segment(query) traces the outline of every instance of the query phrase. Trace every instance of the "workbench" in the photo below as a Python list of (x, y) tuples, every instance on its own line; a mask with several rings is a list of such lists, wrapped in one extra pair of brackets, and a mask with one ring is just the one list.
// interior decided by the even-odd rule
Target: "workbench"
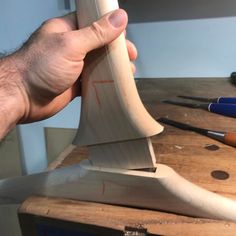
[[(236, 223), (230, 222), (196, 218), (151, 210), (108, 205), (97, 203), (84, 202), (66, 199), (49, 198), (37, 196), (32, 196), (23, 203), (19, 210), (19, 218), (22, 230), (24, 236), (41, 235), (79, 235), (83, 236), (106, 235), (221, 235), (236, 235)], [(190, 181), (209, 190), (236, 200), (236, 149), (209, 138), (190, 131), (185, 131), (165, 125), (164, 132), (151, 138), (156, 156), (157, 162), (168, 165), (185, 178)], [(214, 114), (204, 110), (181, 107), (162, 103), (162, 99), (174, 98), (178, 95), (186, 95), (212, 97), (225, 96), (236, 96), (236, 87), (226, 78), (185, 78), (173, 79), (141, 79), (136, 82), (140, 96), (147, 109), (154, 118), (165, 117), (203, 128), (222, 131), (236, 131), (236, 119)], [(88, 156), (87, 150), (84, 146), (80, 148), (70, 145), (48, 169), (52, 169), (77, 163)]]

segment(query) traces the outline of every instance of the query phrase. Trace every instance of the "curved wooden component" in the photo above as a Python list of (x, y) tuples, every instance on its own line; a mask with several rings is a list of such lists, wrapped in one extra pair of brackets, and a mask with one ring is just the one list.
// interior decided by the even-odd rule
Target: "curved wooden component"
[(236, 221), (236, 202), (232, 200), (201, 188), (178, 175), (173, 169), (165, 165), (158, 164), (155, 173), (140, 171), (134, 171), (94, 167), (86, 163), (81, 165), (81, 170), (71, 171), (71, 176), (69, 179), (73, 178), (74, 182), (70, 182), (66, 183), (66, 188), (61, 186), (57, 186), (47, 189), (45, 186), (45, 194), (49, 196), (64, 197), (74, 199), (99, 202), (120, 205), (132, 206), (140, 208), (153, 209), (193, 216), (207, 218)]
[[(139, 97), (131, 69), (124, 35), (122, 35), (107, 46), (91, 53), (87, 57), (85, 61), (85, 67), (82, 76), (82, 107), (80, 124), (76, 138), (75, 143), (81, 145), (92, 145), (144, 138), (159, 134), (163, 129), (149, 114), (144, 107)], [(77, 0), (78, 10), (78, 20), (80, 28), (88, 26), (105, 14), (113, 10), (118, 8), (117, 0)]]
[(113, 204), (131, 206), (141, 208), (161, 210), (186, 215), (208, 218), (230, 220), (236, 221), (236, 202), (201, 188), (193, 184), (180, 176), (172, 169), (165, 165), (158, 164), (156, 172), (134, 171), (106, 168), (100, 168), (92, 166), (87, 161), (80, 165), (76, 165), (64, 168), (60, 168), (52, 172), (2, 180), (0, 182), (0, 204), (6, 204), (19, 203), (19, 201), (23, 201), (27, 196), (38, 195), (58, 197)]

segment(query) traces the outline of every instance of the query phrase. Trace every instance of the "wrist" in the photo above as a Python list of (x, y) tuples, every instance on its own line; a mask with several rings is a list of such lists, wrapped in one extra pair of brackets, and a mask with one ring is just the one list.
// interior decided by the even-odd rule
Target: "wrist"
[(23, 84), (23, 80), (19, 71), (17, 67), (17, 60), (15, 60), (14, 54), (1, 59), (0, 60), (0, 115), (1, 113), (0, 120), (0, 139), (2, 139), (14, 126), (22, 121), (26, 115), (27, 100), (26, 97)]

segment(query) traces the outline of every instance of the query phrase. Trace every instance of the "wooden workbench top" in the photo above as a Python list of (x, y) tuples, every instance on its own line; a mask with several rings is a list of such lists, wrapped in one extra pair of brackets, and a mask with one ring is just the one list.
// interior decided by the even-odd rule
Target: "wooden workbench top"
[[(113, 207), (101, 204), (89, 203), (84, 203), (76, 201), (41, 198), (30, 198), (24, 202), (21, 208), (21, 212), (26, 213), (37, 214), (69, 221), (80, 222), (85, 218), (91, 223), (100, 225), (104, 222), (111, 222), (111, 227), (115, 227), (119, 230), (126, 225), (133, 226), (140, 224), (153, 234), (170, 235), (232, 235), (236, 234), (236, 224), (222, 221), (216, 221), (204, 219), (199, 219), (166, 213), (117, 207)], [(184, 177), (194, 183), (209, 190), (231, 198), (236, 200), (236, 149), (225, 145), (219, 142), (193, 132), (180, 130), (176, 128), (165, 125), (165, 132), (152, 138), (154, 149), (156, 155), (157, 163), (167, 164)], [(225, 96), (236, 96), (236, 88), (230, 83), (228, 79), (220, 78), (193, 78), (189, 79), (145, 79), (137, 81), (137, 85), (141, 98), (151, 115), (156, 118), (165, 117), (190, 124), (196, 126), (209, 129), (223, 131), (236, 131), (236, 119), (226, 117), (208, 112), (203, 110), (187, 108), (161, 103), (162, 99), (174, 98), (178, 95), (186, 95), (212, 97)], [(79, 161), (87, 157), (87, 152), (86, 148), (77, 148), (70, 146), (50, 168), (70, 165)], [(119, 218), (120, 224), (114, 224)], [(37, 205), (37, 202), (43, 203)]]

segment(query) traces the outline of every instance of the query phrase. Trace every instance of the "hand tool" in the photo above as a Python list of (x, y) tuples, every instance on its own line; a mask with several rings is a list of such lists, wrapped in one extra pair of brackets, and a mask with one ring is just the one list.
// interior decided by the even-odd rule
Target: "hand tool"
[(205, 102), (214, 103), (223, 103), (236, 104), (236, 97), (225, 97), (211, 98), (201, 97), (195, 96), (191, 96), (179, 95), (178, 97), (180, 98), (189, 99), (197, 101)]
[(189, 103), (180, 101), (172, 100), (163, 100), (162, 102), (169, 104), (182, 106), (196, 109), (197, 108), (198, 108), (210, 111), (211, 112), (226, 116), (231, 117), (236, 117), (236, 104), (215, 103)]
[(205, 129), (196, 127), (186, 124), (179, 122), (166, 118), (162, 118), (158, 119), (159, 122), (173, 126), (178, 128), (184, 130), (194, 131), (195, 132), (206, 136), (219, 141), (223, 143), (231, 146), (236, 147), (236, 133), (232, 132), (226, 132), (210, 130)]

